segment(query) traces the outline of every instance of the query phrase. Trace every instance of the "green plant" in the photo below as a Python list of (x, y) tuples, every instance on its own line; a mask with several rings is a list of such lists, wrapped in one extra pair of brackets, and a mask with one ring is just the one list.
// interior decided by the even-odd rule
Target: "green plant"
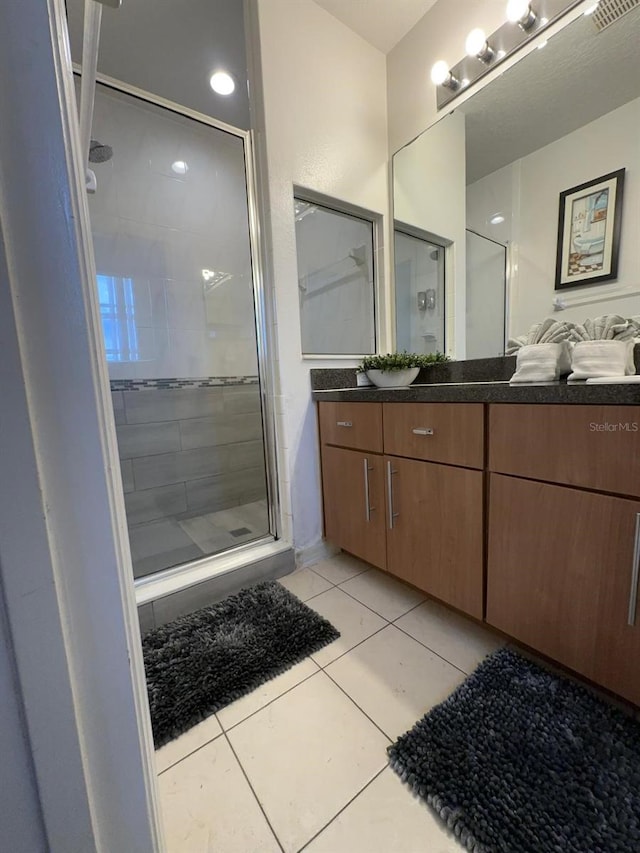
[(369, 370), (395, 371), (407, 369), (416, 367), (421, 368), (435, 364), (451, 361), (449, 357), (439, 352), (427, 354), (408, 353), (404, 351), (401, 353), (391, 353), (383, 355), (379, 355), (365, 356), (357, 372), (365, 372)]

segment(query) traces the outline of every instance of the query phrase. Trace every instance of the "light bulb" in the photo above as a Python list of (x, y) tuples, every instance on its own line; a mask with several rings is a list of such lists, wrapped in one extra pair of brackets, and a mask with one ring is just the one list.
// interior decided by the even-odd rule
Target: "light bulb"
[(235, 89), (235, 82), (229, 73), (224, 71), (218, 71), (213, 73), (210, 79), (210, 86), (217, 94), (224, 95), (230, 95)]
[(483, 52), (487, 43), (485, 31), (480, 28), (475, 28), (469, 32), (465, 42), (465, 49), (468, 56), (474, 57)]
[(436, 85), (443, 85), (450, 75), (449, 65), (444, 60), (440, 60), (434, 64), (431, 70), (431, 81)]
[(188, 170), (188, 165), (186, 161), (179, 160), (172, 162), (171, 168), (173, 172), (179, 175), (185, 175)]
[(530, 12), (530, 7), (529, 0), (508, 0), (506, 11), (506, 15), (509, 22), (516, 23), (527, 17)]

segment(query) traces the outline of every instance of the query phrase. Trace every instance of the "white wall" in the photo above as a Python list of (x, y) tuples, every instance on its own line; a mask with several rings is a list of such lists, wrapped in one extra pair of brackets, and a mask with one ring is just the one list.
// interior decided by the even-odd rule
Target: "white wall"
[(445, 269), (447, 310), (446, 315), (446, 352), (459, 359), (464, 358), (465, 324), (466, 188), (465, 171), (465, 116), (458, 112), (446, 116), (427, 133), (422, 135), (411, 145), (398, 152), (393, 158), (394, 216), (399, 221), (417, 227), (451, 243), (446, 252)]
[[(110, 379), (230, 376), (257, 375), (253, 295), (242, 139), (101, 87), (97, 88), (92, 136), (114, 149), (111, 161), (92, 165), (98, 180), (97, 192), (89, 197), (97, 274), (132, 278), (139, 361), (109, 362)], [(233, 277), (213, 289), (206, 289), (202, 269), (228, 272)], [(182, 176), (170, 168), (175, 161), (185, 161), (189, 170)]]
[[(258, 122), (258, 143), (266, 144), (266, 165), (268, 169), (268, 224), (272, 254), (270, 261), (274, 290), (279, 386), (276, 403), (280, 452), (279, 463), (285, 527), (298, 551), (310, 548), (321, 540), (321, 505), (315, 408), (310, 399), (309, 368), (336, 366), (336, 362), (302, 360), (295, 237), (292, 197), (295, 184), (385, 215), (389, 210), (387, 130), (385, 88), (385, 56), (310, 0), (257, 0), (259, 22), (264, 123)], [(383, 263), (382, 252), (376, 260)]]
[[(640, 136), (640, 99), (637, 99), (522, 159), (521, 164), (521, 206), (517, 232), (518, 252), (518, 278), (512, 285), (511, 334), (524, 334), (531, 324), (552, 314), (552, 299), (559, 293), (568, 303), (588, 298), (590, 303), (559, 312), (557, 319), (578, 321), (605, 313), (620, 313), (624, 316), (640, 313), (640, 176), (638, 140)], [(558, 292), (554, 291), (557, 237), (558, 201), (560, 192), (626, 166), (618, 277), (615, 282), (569, 289)], [(626, 298), (612, 299), (613, 293), (626, 293)]]
[[(616, 313), (628, 316), (640, 314), (640, 245), (636, 237), (640, 231), (640, 171), (638, 167), (638, 139), (640, 135), (640, 99), (636, 99), (564, 137), (470, 185), (467, 189), (467, 220), (471, 228), (502, 242), (511, 242), (512, 264), (510, 287), (510, 336), (523, 335), (532, 324), (550, 316), (575, 322), (606, 313)], [(555, 276), (559, 194), (565, 190), (621, 168), (626, 168), (618, 280), (601, 284), (555, 291)], [(505, 214), (505, 223), (492, 227), (488, 220), (497, 210)], [(554, 314), (553, 299), (559, 295), (565, 301), (568, 309)]]
[(473, 27), (481, 27), (488, 33), (492, 33), (505, 22), (506, 0), (439, 0), (416, 25), (387, 55), (387, 89), (389, 128), (389, 149), (392, 153), (408, 143), (437, 120), (436, 97), (435, 88), (430, 80), (431, 67), (437, 60), (444, 59), (451, 67), (464, 57), (464, 45), (467, 34)]

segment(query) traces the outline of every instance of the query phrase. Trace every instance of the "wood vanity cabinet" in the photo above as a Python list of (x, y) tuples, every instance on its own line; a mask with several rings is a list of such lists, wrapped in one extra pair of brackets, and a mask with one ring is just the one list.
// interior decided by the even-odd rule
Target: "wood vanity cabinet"
[(487, 582), (487, 622), (518, 640), (631, 701), (640, 705), (640, 617), (636, 621), (637, 591), (634, 581), (640, 558), (640, 479), (636, 474), (640, 449), (640, 434), (630, 429), (599, 430), (597, 424), (630, 424), (640, 421), (640, 410), (635, 407), (534, 406), (490, 405), (489, 432), (490, 452)]
[(483, 614), (483, 584), (484, 419), (483, 404), (319, 403), (325, 535), (341, 548), (403, 579), (439, 599), (481, 620)]

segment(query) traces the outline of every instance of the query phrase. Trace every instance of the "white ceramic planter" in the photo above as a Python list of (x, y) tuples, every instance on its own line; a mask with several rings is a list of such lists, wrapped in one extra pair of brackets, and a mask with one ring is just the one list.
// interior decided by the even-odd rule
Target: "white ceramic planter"
[(404, 388), (409, 386), (415, 379), (419, 372), (419, 367), (388, 371), (376, 370), (370, 370), (366, 371), (367, 376), (377, 387), (386, 388)]

